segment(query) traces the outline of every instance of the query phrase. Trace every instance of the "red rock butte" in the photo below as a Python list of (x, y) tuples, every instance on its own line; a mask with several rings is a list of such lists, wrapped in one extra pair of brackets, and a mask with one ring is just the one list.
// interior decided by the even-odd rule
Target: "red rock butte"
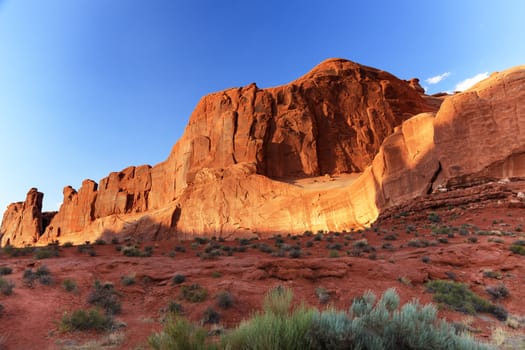
[(328, 59), (302, 77), (286, 85), (265, 89), (252, 84), (211, 94), (201, 99), (191, 116), (183, 136), (174, 146), (167, 160), (154, 166), (134, 166), (110, 174), (98, 183), (86, 179), (78, 191), (69, 186), (64, 188), (64, 200), (58, 212), (42, 212), (43, 194), (34, 189), (29, 190), (25, 201), (11, 204), (5, 212), (0, 230), (0, 245), (44, 245), (54, 241), (80, 243), (101, 238), (133, 236), (145, 240), (175, 237), (183, 239), (198, 235), (232, 238), (271, 235), (277, 233), (302, 233), (306, 230), (341, 231), (369, 225), (385, 210), (415, 198), (452, 187), (463, 187), (503, 178), (525, 176), (525, 133), (519, 131), (525, 127), (525, 66), (516, 67), (493, 75), (464, 92), (452, 95), (426, 96), (417, 79), (403, 81), (386, 72), (342, 59)]

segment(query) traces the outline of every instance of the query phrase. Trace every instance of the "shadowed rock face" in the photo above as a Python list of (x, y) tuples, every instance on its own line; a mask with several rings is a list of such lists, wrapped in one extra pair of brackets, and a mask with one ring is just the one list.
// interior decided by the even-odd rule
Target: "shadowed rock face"
[[(307, 230), (340, 230), (363, 226), (374, 221), (381, 210), (435, 190), (438, 185), (467, 184), (482, 178), (524, 175), (525, 141), (519, 131), (524, 124), (524, 68), (520, 67), (495, 75), (466, 92), (448, 97), (436, 115), (441, 100), (423, 95), (417, 81), (402, 81), (385, 72), (340, 59), (332, 59), (322, 63), (304, 76), (288, 85), (260, 90), (255, 84), (208, 95), (199, 102), (182, 137), (173, 148), (167, 160), (155, 166), (130, 167), (102, 179), (99, 185), (87, 179), (78, 192), (70, 187), (64, 188), (64, 202), (38, 242), (44, 244), (55, 239), (81, 242), (115, 234), (146, 236), (152, 238), (176, 234), (186, 237), (201, 234), (232, 237), (289, 232), (298, 233)], [(16, 224), (22, 218), (20, 209), (13, 204), (4, 215), (2, 244), (21, 232)], [(338, 174), (362, 173), (354, 182), (339, 182)], [(297, 186), (289, 181), (293, 178), (312, 178), (308, 186)], [(334, 176), (332, 184), (319, 184), (318, 175)], [(40, 236), (41, 231), (24, 231), (33, 241)], [(479, 136), (491, 138), (488, 142), (479, 140)]]

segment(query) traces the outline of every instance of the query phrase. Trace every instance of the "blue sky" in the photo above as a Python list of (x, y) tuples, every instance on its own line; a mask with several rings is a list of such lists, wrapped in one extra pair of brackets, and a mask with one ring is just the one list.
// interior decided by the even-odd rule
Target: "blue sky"
[(0, 182), (0, 214), (10, 202), (23, 200), (30, 186), (45, 192), (44, 208), (55, 211), (61, 202), (63, 186), (70, 185), (78, 189), (83, 179), (90, 178), (98, 181), (112, 171), (117, 171), (129, 165), (156, 164), (167, 157), (171, 148), (181, 135), (192, 111), (200, 97), (211, 92), (256, 82), (260, 88), (284, 84), (302, 75), (326, 58), (341, 57), (386, 70), (404, 79), (419, 77), (430, 92), (454, 90), (464, 80), (525, 63), (525, 2), (521, 0), (493, 1), (348, 1), (338, 0), (266, 1), (88, 0), (0, 0)]

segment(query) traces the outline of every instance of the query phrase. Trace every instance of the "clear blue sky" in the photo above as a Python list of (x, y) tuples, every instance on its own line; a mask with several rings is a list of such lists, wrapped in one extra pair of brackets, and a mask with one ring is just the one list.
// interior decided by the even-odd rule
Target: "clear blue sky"
[[(56, 209), (62, 200), (62, 188), (68, 184), (78, 189), (83, 179), (90, 178), (98, 181), (112, 171), (117, 171), (129, 165), (154, 164), (164, 160), (183, 131), (191, 112), (201, 96), (211, 92), (255, 82), (261, 87), (280, 85), (299, 77), (326, 58), (341, 57), (386, 70), (404, 79), (418, 76), (430, 92), (454, 90), (457, 84), (468, 78), (525, 63), (525, 0), (491, 1), (422, 1), (272, 0), (258, 1), (140, 0), (0, 0), (0, 215), (9, 202), (23, 200), (30, 186), (45, 192), (44, 207), (50, 210)], [(435, 77), (433, 85), (424, 81)]]

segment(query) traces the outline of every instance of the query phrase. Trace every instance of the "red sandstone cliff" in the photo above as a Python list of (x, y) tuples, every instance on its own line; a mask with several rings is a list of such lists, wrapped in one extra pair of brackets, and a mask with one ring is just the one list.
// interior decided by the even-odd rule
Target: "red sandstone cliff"
[[(26, 229), (19, 225), (31, 205), (12, 204), (6, 213), (0, 231), (0, 244), (36, 241), (43, 244), (55, 239), (78, 242), (119, 234), (139, 235), (153, 238), (169, 234), (187, 236), (198, 234), (231, 236), (312, 230), (342, 230), (371, 223), (381, 210), (432, 190), (439, 184), (468, 183), (480, 178), (524, 175), (523, 154), (525, 142), (519, 132), (524, 123), (525, 67), (520, 67), (495, 75), (467, 92), (448, 97), (434, 118), (440, 100), (422, 95), (416, 81), (402, 81), (385, 72), (340, 59), (332, 59), (323, 63), (301, 78), (287, 85), (268, 89), (259, 89), (253, 84), (243, 88), (227, 90), (204, 97), (193, 112), (185, 132), (166, 161), (155, 166), (130, 167), (102, 179), (99, 185), (87, 179), (78, 192), (70, 187), (64, 188), (64, 203), (49, 224)], [(363, 173), (357, 179), (344, 177), (346, 173)], [(336, 178), (313, 178), (325, 174), (333, 174)], [(311, 178), (301, 183), (290, 181), (295, 178)], [(489, 141), (480, 142), (479, 136), (489, 137)]]

